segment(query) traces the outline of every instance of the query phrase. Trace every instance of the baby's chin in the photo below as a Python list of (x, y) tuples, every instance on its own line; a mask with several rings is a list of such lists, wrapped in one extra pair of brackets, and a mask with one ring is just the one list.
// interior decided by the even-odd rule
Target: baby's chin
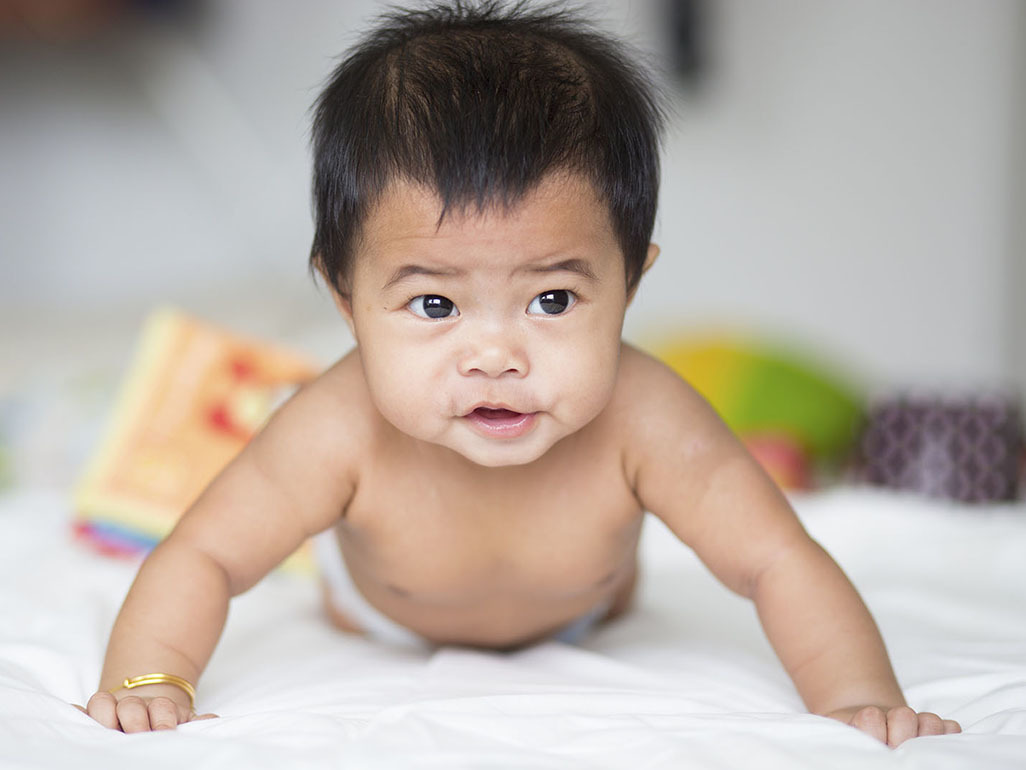
[(530, 453), (491, 453), (487, 454), (459, 452), (464, 458), (480, 466), (490, 468), (497, 468), (527, 465), (541, 458), (546, 453), (547, 449)]
[(442, 425), (424, 425), (404, 424), (399, 420), (389, 420), (393, 426), (408, 437), (420, 442), (449, 450), (474, 465), (489, 468), (497, 468), (527, 465), (540, 459), (570, 431), (546, 413), (537, 413), (533, 427), (527, 434), (513, 438), (501, 438), (482, 435), (460, 418), (449, 420)]
[(491, 438), (478, 435), (464, 425), (458, 425), (440, 435), (428, 439), (429, 442), (448, 449), (475, 465), (488, 468), (499, 468), (526, 465), (541, 459), (563, 436), (551, 423), (537, 426), (529, 435), (511, 439)]
[(555, 442), (521, 442), (497, 440), (478, 439), (474, 441), (458, 441), (452, 442), (444, 441), (439, 443), (476, 465), (489, 468), (509, 467), (529, 464), (543, 457)]

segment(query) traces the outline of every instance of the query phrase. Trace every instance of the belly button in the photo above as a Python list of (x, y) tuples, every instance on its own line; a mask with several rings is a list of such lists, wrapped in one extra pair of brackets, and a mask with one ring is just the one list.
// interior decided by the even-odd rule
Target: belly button
[(387, 589), (397, 595), (404, 598), (408, 598), (410, 596), (410, 592), (400, 587), (390, 583), (386, 584)]

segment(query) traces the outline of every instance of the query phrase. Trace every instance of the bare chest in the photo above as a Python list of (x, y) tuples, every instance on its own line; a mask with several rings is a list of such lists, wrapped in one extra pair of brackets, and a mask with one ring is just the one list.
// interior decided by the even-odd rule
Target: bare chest
[(590, 462), (561, 463), (509, 469), (482, 475), (441, 473), (439, 468), (400, 461), (378, 463), (361, 477), (361, 484), (338, 528), (344, 557), (355, 581), (367, 591), (441, 607), (477, 606), (504, 600), (515, 602), (573, 602), (610, 588), (632, 568), (643, 513), (615, 463), (595, 458)]

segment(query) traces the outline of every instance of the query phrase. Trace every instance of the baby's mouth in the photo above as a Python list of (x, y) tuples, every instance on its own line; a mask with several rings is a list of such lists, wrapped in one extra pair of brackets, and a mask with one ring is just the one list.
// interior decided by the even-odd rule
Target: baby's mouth
[(485, 420), (499, 422), (514, 420), (522, 416), (522, 413), (503, 408), (499, 408), (477, 407), (472, 413)]
[(503, 408), (494, 408), (481, 406), (476, 408), (463, 417), (479, 432), (489, 437), (504, 438), (515, 438), (524, 434), (532, 428), (535, 420), (535, 413), (523, 413)]

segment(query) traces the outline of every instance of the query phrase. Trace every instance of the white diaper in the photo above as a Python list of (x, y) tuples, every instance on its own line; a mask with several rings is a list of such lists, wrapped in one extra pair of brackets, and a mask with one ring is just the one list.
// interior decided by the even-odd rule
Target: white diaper
[[(328, 595), (334, 607), (342, 614), (351, 619), (369, 636), (394, 645), (422, 648), (433, 646), (431, 642), (386, 616), (368, 602), (353, 583), (342, 556), (335, 529), (328, 529), (313, 538), (314, 553), (327, 587)], [(552, 638), (570, 644), (576, 644), (607, 614), (612, 600), (605, 600), (584, 615), (568, 624), (554, 634)]]
[(355, 622), (367, 635), (388, 643), (403, 646), (425, 647), (431, 644), (421, 636), (390, 619), (370, 604), (359, 591), (353, 582), (343, 559), (335, 530), (329, 529), (317, 535), (313, 540), (315, 556), (327, 586), (328, 595), (334, 607), (341, 613)]

